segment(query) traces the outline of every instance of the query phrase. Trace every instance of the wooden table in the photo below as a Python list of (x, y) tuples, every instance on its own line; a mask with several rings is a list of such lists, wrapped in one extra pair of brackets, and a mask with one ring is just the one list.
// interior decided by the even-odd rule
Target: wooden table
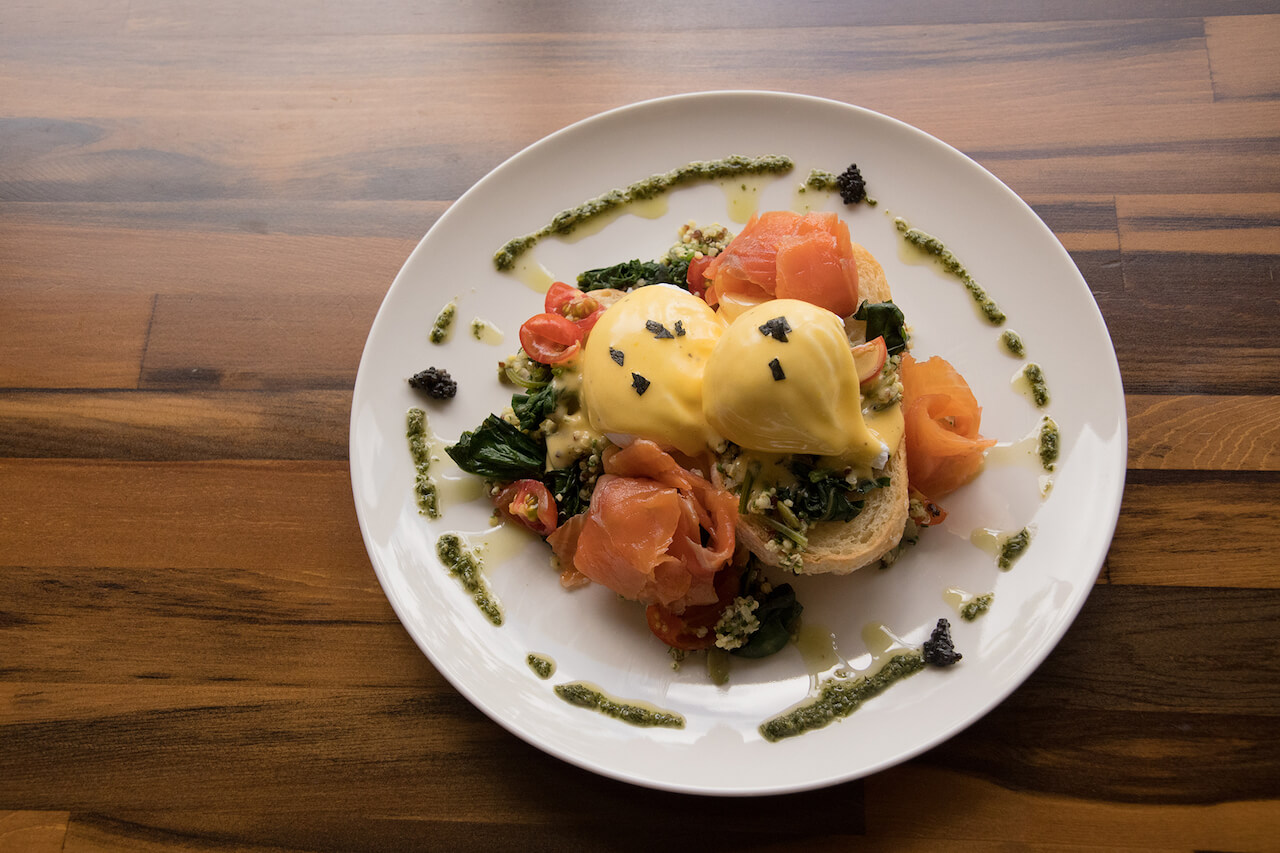
[[(879, 850), (1280, 849), (1280, 298), (1280, 10), (1275, 2), (846, 2), (710, 4), (307, 3), (21, 0), (0, 9), (0, 770), (0, 850), (447, 849), (720, 849), (757, 847)], [(1116, 537), (1098, 584), (1064, 642), (1019, 691), (967, 731), (907, 764), (830, 790), (768, 799), (713, 800), (634, 788), (564, 765), (495, 726), (444, 681), (411, 642), (377, 584), (355, 520), (347, 464), (347, 417), (359, 355), (377, 307), (408, 252), (456, 196), (511, 153), (567, 123), (634, 100), (713, 87), (791, 90), (860, 104), (911, 122), (969, 153), (1028, 200), (1064, 242), (1090, 285), (1114, 337), (1127, 393), (1130, 440), (1128, 483)]]

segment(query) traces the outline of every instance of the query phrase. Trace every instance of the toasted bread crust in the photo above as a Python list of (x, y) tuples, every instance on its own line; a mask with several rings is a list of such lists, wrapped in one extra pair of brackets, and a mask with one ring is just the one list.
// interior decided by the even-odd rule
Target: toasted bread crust
[[(850, 522), (820, 522), (811, 526), (807, 532), (808, 546), (802, 554), (803, 574), (846, 574), (875, 563), (900, 542), (908, 517), (909, 495), (904, 441), (899, 443), (882, 473), (890, 478), (890, 485), (873, 491), (867, 496), (862, 512)], [(775, 547), (768, 547), (775, 534), (764, 524), (748, 514), (739, 516), (737, 539), (768, 566), (781, 566), (785, 555)], [(859, 299), (880, 302), (892, 299), (883, 269), (868, 250), (854, 243), (853, 250), (859, 273)]]

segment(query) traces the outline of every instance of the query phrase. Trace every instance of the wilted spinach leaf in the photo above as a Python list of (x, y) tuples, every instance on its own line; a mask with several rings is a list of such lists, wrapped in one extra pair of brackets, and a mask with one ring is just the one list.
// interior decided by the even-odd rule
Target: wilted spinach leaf
[(688, 261), (672, 261), (666, 264), (655, 261), (643, 262), (637, 259), (610, 266), (586, 271), (578, 275), (578, 287), (585, 292), (606, 288), (625, 290), (633, 289), (642, 281), (646, 284), (666, 283), (687, 289)]
[(511, 481), (527, 478), (540, 479), (545, 465), (545, 447), (509, 423), (491, 413), (477, 429), (463, 433), (456, 444), (445, 448), (448, 454), (465, 472), (500, 481)]
[(803, 607), (796, 599), (793, 589), (788, 583), (773, 588), (769, 594), (755, 593), (760, 605), (754, 614), (761, 625), (742, 646), (732, 650), (731, 654), (747, 658), (763, 658), (775, 653), (783, 648), (797, 628)]
[(891, 301), (876, 303), (863, 301), (853, 316), (857, 320), (866, 321), (866, 339), (870, 341), (883, 336), (889, 355), (893, 355), (903, 351), (907, 348), (908, 335), (905, 328), (906, 322), (901, 309)]
[(531, 394), (517, 393), (512, 395), (512, 408), (523, 430), (534, 430), (555, 410), (557, 402), (557, 393), (553, 384), (549, 383)]

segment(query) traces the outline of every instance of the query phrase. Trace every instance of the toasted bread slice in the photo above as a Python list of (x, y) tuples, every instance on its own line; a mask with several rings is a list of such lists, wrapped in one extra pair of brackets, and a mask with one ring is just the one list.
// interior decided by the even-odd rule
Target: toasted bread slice
[[(850, 522), (821, 522), (811, 526), (807, 534), (808, 546), (802, 554), (803, 574), (835, 573), (845, 574), (875, 563), (900, 542), (907, 522), (909, 505), (905, 443), (900, 441), (882, 472), (890, 478), (890, 485), (870, 492), (866, 498), (862, 512)], [(764, 563), (771, 566), (782, 565), (784, 554), (769, 544), (775, 535), (767, 526), (748, 514), (739, 516), (738, 539)], [(888, 301), (891, 295), (882, 267), (864, 247), (854, 243), (853, 250), (859, 273), (859, 297), (874, 302)]]

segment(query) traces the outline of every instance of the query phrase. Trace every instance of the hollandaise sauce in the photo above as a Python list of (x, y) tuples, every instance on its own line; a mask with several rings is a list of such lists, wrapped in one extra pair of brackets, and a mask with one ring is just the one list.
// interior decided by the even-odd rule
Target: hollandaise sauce
[(597, 433), (639, 436), (696, 456), (721, 440), (704, 418), (704, 369), (724, 330), (724, 325), (705, 301), (685, 291), (662, 285), (651, 285), (629, 292), (600, 317), (587, 341), (582, 362), (582, 393), (591, 426)]
[(780, 453), (807, 454), (843, 460), (858, 467), (880, 468), (886, 463), (890, 450), (887, 443), (869, 429), (863, 415), (858, 376), (842, 321), (834, 313), (798, 299), (774, 299), (747, 310), (725, 330), (705, 366), (703, 408), (710, 427), (744, 449)]
[(794, 164), (789, 157), (778, 155), (751, 157), (737, 155), (717, 160), (692, 162), (667, 172), (653, 175), (620, 189), (615, 189), (559, 213), (546, 225), (534, 232), (508, 241), (494, 256), (494, 264), (500, 271), (512, 270), (518, 257), (545, 236), (570, 234), (584, 224), (634, 202), (650, 200), (680, 186), (701, 181), (713, 181), (747, 175), (778, 174), (790, 171)]

